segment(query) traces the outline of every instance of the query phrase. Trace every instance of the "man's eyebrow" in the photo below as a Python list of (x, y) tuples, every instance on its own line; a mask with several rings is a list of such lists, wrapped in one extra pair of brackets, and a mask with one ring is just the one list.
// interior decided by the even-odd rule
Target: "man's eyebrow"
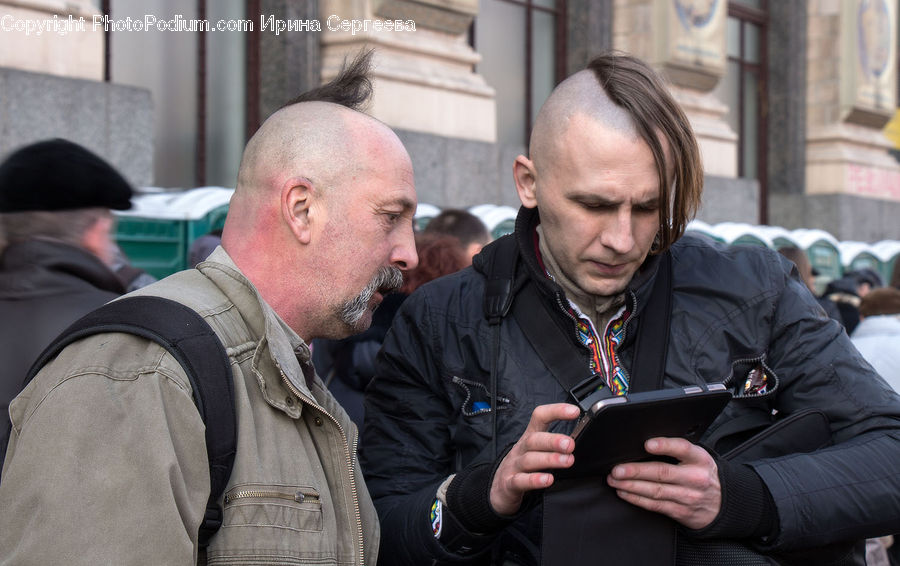
[(403, 207), (403, 210), (416, 210), (416, 203), (408, 198), (403, 198), (401, 199), (397, 199), (390, 204), (398, 204)]
[(583, 201), (589, 202), (593, 204), (604, 205), (617, 205), (621, 203), (622, 199), (612, 199), (596, 193), (590, 192), (582, 192), (574, 191), (568, 194), (568, 198), (572, 200)]
[[(599, 206), (617, 206), (623, 203), (623, 199), (614, 199), (594, 193), (588, 192), (580, 192), (576, 191), (568, 194), (568, 199), (587, 202)], [(642, 201), (634, 202), (631, 206), (638, 207), (655, 207), (659, 205), (660, 196), (654, 195)]]
[(404, 211), (415, 210), (417, 206), (415, 202), (410, 199), (406, 198), (399, 198), (384, 202), (381, 206), (383, 207), (390, 206), (394, 206), (398, 205), (402, 207)]
[(634, 203), (633, 206), (640, 207), (655, 207), (659, 206), (660, 198), (657, 194), (656, 196), (651, 197), (642, 201)]

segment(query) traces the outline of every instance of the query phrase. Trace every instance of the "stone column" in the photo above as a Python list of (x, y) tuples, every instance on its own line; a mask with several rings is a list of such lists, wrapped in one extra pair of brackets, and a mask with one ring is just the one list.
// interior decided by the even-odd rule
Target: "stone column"
[[(745, 183), (733, 182), (737, 174), (737, 136), (725, 119), (728, 109), (713, 92), (725, 72), (726, 53), (725, 38), (727, 3), (723, 0), (716, 2), (692, 2), (680, 0), (614, 0), (613, 47), (648, 61), (668, 79), (671, 91), (692, 124), (703, 155), (705, 174), (717, 178), (715, 183), (708, 183), (704, 201), (712, 199), (717, 203), (716, 220), (728, 217), (733, 220), (755, 221), (756, 203), (748, 201), (756, 198), (754, 190)], [(735, 198), (735, 191), (740, 191), (740, 198)], [(728, 207), (728, 202), (734, 205), (726, 210), (721, 205)]]
[[(900, 223), (896, 222), (900, 199), (900, 166), (890, 154), (891, 144), (882, 131), (896, 108), (897, 28), (897, 0), (860, 0), (839, 2), (819, 0), (808, 2), (808, 39), (806, 184), (807, 210), (812, 211), (804, 219), (809, 226), (827, 229), (840, 239), (872, 240), (900, 236)], [(886, 210), (891, 210), (890, 217), (883, 216)]]
[[(268, 31), (260, 34), (259, 57), (259, 113), (261, 122), (289, 100), (308, 90), (319, 86), (321, 66), (319, 43), (321, 34), (311, 31), (305, 31), (276, 34)], [(286, 21), (312, 21), (318, 18), (318, 0), (260, 0), (260, 11), (264, 16), (274, 15), (276, 19)], [(256, 20), (254, 24), (259, 23), (259, 16), (251, 15)]]
[[(0, 160), (12, 150), (40, 140), (59, 137), (81, 144), (108, 160), (136, 187), (153, 184), (153, 109), (149, 90), (104, 82), (104, 33), (102, 16), (90, 0), (68, 0), (64, 3), (38, 0), (0, 0), (0, 20), (5, 29), (0, 32)], [(96, 28), (94, 17), (99, 18)]]
[(566, 74), (570, 75), (584, 68), (591, 59), (604, 51), (613, 48), (613, 0), (568, 0), (566, 4), (567, 8), (567, 35)]
[(74, 0), (63, 2), (50, 2), (35, 0), (0, 0), (0, 15), (4, 29), (0, 31), (0, 66), (35, 72), (45, 72), (60, 76), (93, 80), (103, 80), (104, 30), (94, 26), (94, 17), (101, 14), (89, 0)]
[(770, 195), (774, 193), (803, 194), (805, 187), (807, 60), (806, 56), (807, 38), (807, 8), (804, 2), (769, 2), (768, 7), (770, 13), (768, 35), (768, 138), (768, 188)]
[(493, 143), (496, 138), (496, 114), (492, 90), (473, 69), (480, 58), (468, 44), (466, 33), (477, 11), (477, 0), (321, 0), (320, 18), (323, 24), (322, 43), (322, 80), (327, 81), (335, 75), (344, 59), (363, 48), (375, 48), (374, 75), (376, 86), (374, 100), (369, 110), (371, 114), (397, 129)]
[(478, 10), (478, 0), (321, 0), (320, 15), (321, 22), (322, 80), (327, 81), (336, 74), (345, 58), (367, 47), (375, 50), (373, 63), (374, 99), (367, 111), (393, 128), (409, 151), (413, 164), (419, 201), (440, 206), (457, 206), (487, 202), (500, 203), (511, 197), (502, 190), (501, 175), (508, 177), (508, 164), (501, 168), (496, 141), (496, 111), (494, 91), (474, 69), (481, 57), (468, 44), (468, 30)]

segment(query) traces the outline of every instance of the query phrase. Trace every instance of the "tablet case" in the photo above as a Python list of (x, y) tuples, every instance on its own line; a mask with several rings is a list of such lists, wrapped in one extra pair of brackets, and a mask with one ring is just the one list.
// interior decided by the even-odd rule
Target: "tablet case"
[(614, 465), (625, 462), (642, 460), (652, 458), (644, 449), (645, 440), (655, 437), (681, 437), (696, 443), (732, 397), (731, 393), (724, 389), (702, 389), (698, 387), (654, 391), (627, 395), (600, 401), (609, 404), (595, 415), (583, 431), (576, 437), (575, 462), (571, 468), (554, 471), (554, 477), (561, 478), (596, 476), (603, 479)]

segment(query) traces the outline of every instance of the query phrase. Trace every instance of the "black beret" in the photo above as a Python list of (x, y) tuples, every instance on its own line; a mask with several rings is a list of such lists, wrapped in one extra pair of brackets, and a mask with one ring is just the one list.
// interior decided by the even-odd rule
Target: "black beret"
[(0, 212), (51, 211), (98, 207), (120, 210), (130, 209), (131, 205), (132, 187), (110, 164), (84, 147), (63, 139), (52, 139), (26, 146), (15, 151), (0, 165)]
[(868, 268), (862, 268), (848, 273), (845, 275), (850, 275), (856, 280), (857, 284), (867, 283), (872, 287), (881, 287), (883, 283), (880, 275), (872, 269)]

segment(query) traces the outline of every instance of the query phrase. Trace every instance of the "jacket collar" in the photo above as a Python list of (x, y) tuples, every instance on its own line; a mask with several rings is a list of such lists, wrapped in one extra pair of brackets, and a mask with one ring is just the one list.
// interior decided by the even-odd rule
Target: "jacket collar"
[[(541, 223), (538, 208), (531, 209), (520, 207), (516, 220), (514, 233), (509, 236), (515, 239), (519, 253), (520, 260), (516, 271), (514, 290), (519, 288), (528, 280), (534, 283), (545, 298), (552, 303), (564, 305), (568, 303), (562, 288), (546, 276), (538, 256), (538, 244), (536, 227)], [(659, 255), (649, 255), (626, 288), (626, 305), (632, 316), (636, 315), (648, 301), (659, 266)], [(482, 273), (486, 272), (485, 265), (494, 262), (500, 246), (490, 244), (476, 257), (473, 264), (476, 270)]]
[(7, 294), (22, 298), (30, 296), (39, 296), (72, 290), (72, 282), (76, 281), (88, 284), (101, 290), (122, 295), (125, 291), (122, 283), (111, 269), (93, 254), (81, 248), (58, 241), (46, 239), (31, 239), (7, 245), (0, 259), (0, 293)]
[(261, 337), (253, 361), (253, 367), (259, 381), (262, 393), (269, 404), (284, 411), (294, 418), (299, 417), (300, 409), (299, 404), (286, 402), (288, 390), (280, 377), (282, 372), (292, 386), (308, 401), (315, 402), (315, 398), (310, 389), (304, 371), (313, 372), (309, 347), (262, 298), (253, 284), (239, 269), (224, 249), (219, 247), (198, 268), (215, 283), (235, 306), (254, 336)]

